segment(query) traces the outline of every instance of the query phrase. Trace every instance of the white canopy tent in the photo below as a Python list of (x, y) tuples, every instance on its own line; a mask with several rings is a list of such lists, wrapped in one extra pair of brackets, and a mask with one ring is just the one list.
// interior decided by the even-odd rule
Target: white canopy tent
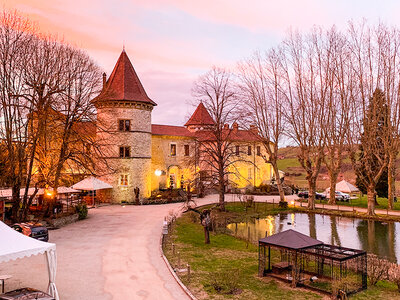
[(0, 236), (3, 242), (0, 245), (0, 263), (21, 258), (28, 257), (32, 255), (42, 254), (46, 254), (49, 278), (48, 293), (57, 300), (59, 300), (59, 297), (55, 282), (57, 265), (56, 250), (56, 245), (52, 243), (43, 242), (24, 235), (16, 231), (0, 221)]
[[(338, 182), (335, 187), (335, 190), (338, 191), (345, 193), (350, 193), (348, 194), (359, 192), (359, 189), (350, 183), (345, 180), (341, 180), (343, 181)], [(327, 187), (326, 192), (329, 193), (329, 188), (328, 189)]]

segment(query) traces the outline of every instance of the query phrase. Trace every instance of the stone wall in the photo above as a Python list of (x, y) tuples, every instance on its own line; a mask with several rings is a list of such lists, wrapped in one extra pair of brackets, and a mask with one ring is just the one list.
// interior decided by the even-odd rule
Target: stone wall
[[(103, 166), (99, 173), (103, 175), (99, 178), (112, 185), (113, 189), (111, 193), (112, 202), (118, 203), (123, 202), (133, 202), (134, 198), (134, 188), (139, 186), (141, 198), (150, 196), (151, 188), (151, 111), (150, 106), (136, 106), (132, 104), (126, 105), (122, 103), (111, 106), (107, 106), (99, 107), (97, 117), (99, 124), (97, 134), (97, 141), (101, 144), (100, 149), (101, 154), (106, 158), (107, 166)], [(120, 119), (125, 120), (130, 120), (130, 131), (119, 131), (118, 125)], [(122, 146), (130, 147), (130, 157), (124, 158), (119, 158), (119, 147)], [(121, 175), (128, 175), (128, 186), (121, 185)]]

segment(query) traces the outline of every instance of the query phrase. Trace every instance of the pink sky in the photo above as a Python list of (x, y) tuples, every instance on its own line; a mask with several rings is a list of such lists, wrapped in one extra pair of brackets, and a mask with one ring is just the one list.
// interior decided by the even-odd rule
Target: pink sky
[(200, 1), (178, 0), (144, 0), (140, 1), (120, 0), (2, 0), (3, 8), (16, 9), (38, 23), (43, 31), (59, 35), (79, 47), (87, 50), (90, 55), (109, 75), (124, 45), (127, 52), (148, 94), (158, 105), (153, 112), (153, 123), (182, 125), (194, 109), (191, 105), (191, 88), (194, 80), (214, 65), (233, 68), (237, 61), (251, 55), (253, 51), (266, 49), (277, 44), (284, 36), (289, 27), (306, 30), (315, 24), (325, 26), (337, 25), (342, 28), (350, 18), (356, 21), (366, 18), (372, 22), (383, 21), (389, 24), (396, 24), (400, 22), (397, 15), (400, 6), (396, 1), (346, 0), (329, 1), (325, 0), (282, 0), (278, 1), (260, 0), (204, 0)]

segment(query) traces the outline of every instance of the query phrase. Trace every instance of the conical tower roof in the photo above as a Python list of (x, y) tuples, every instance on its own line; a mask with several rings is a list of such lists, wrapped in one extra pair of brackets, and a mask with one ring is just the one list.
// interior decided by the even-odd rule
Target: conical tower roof
[(186, 123), (185, 126), (198, 125), (214, 125), (215, 123), (203, 103), (201, 102), (198, 106), (193, 114), (190, 118)]
[(108, 101), (112, 100), (121, 101), (128, 101), (143, 102), (148, 103), (154, 105), (158, 105), (148, 97), (124, 49), (123, 50), (109, 78), (105, 84), (102, 91), (99, 96), (98, 96), (93, 100), (97, 101)]

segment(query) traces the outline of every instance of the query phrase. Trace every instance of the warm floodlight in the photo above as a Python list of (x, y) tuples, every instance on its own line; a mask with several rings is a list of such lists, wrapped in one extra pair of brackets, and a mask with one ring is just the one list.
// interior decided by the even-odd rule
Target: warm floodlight
[(162, 171), (157, 169), (156, 171), (155, 169), (155, 175), (157, 176), (161, 176), (162, 175)]

